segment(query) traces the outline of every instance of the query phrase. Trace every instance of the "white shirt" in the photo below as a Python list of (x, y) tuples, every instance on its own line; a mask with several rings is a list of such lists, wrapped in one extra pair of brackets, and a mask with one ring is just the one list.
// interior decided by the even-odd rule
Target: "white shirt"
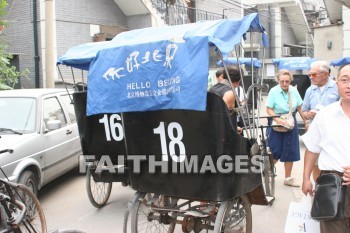
[(237, 86), (235, 89), (236, 92), (238, 96), (239, 101), (241, 102), (245, 100), (245, 94), (243, 88), (241, 86)]
[(308, 150), (314, 153), (319, 153), (318, 165), (321, 170), (335, 170), (340, 172), (344, 172), (343, 166), (350, 166), (350, 119), (344, 112), (340, 104), (340, 100), (327, 106), (320, 110), (316, 115), (306, 134), (301, 137)]

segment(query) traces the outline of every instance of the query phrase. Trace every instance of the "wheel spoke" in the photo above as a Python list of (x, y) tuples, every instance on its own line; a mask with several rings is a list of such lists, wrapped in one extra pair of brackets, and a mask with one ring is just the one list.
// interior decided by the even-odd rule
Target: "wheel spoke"
[(112, 186), (112, 182), (95, 182), (93, 178), (92, 173), (93, 172), (91, 168), (89, 168), (87, 172), (86, 179), (86, 187), (88, 196), (90, 201), (96, 208), (100, 208), (106, 204), (109, 198), (111, 192)]
[[(175, 223), (168, 224), (163, 222), (165, 217), (163, 212), (161, 213), (153, 209), (147, 205), (147, 200), (152, 199), (152, 195), (144, 195), (142, 200), (138, 200), (133, 204), (131, 216), (132, 230), (133, 233), (172, 233), (174, 228), (173, 228)], [(163, 197), (159, 195), (159, 199), (154, 203), (155, 206), (160, 207), (164, 207), (164, 203), (165, 201)]]

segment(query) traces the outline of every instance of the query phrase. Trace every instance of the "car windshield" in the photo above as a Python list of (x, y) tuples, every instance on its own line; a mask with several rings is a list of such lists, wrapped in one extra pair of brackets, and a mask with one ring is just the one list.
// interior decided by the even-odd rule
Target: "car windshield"
[(0, 134), (12, 134), (16, 132), (25, 133), (30, 133), (35, 131), (35, 127), (36, 101), (34, 98), (16, 97), (7, 97), (3, 98), (0, 98)]

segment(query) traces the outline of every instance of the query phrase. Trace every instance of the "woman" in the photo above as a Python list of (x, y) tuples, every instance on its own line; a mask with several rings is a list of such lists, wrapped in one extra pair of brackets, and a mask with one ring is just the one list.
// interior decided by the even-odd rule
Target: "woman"
[[(285, 177), (284, 184), (289, 186), (298, 187), (301, 185), (291, 176), (293, 164), (294, 161), (300, 161), (300, 154), (297, 122), (296, 119), (296, 109), (304, 121), (306, 123), (306, 119), (303, 114), (301, 109), (303, 101), (296, 88), (290, 85), (293, 80), (293, 76), (290, 71), (283, 69), (276, 75), (276, 80), (279, 84), (271, 89), (268, 95), (266, 107), (267, 107), (267, 114), (271, 116), (285, 114), (289, 113), (290, 103), (291, 100), (292, 111), (294, 120), (294, 127), (291, 131), (283, 132), (278, 132), (270, 128), (267, 130), (268, 140), (268, 144), (273, 155), (274, 163), (275, 163), (279, 160), (284, 163), (285, 171)], [(269, 123), (273, 120), (277, 125), (287, 125), (287, 122), (275, 116)]]

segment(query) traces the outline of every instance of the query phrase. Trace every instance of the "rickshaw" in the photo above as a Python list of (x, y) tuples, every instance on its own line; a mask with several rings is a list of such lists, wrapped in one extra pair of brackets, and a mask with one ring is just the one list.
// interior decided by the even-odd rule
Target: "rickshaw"
[[(274, 176), (270, 158), (262, 158), (258, 141), (258, 129), (259, 115), (253, 112), (252, 118), (257, 119), (251, 125), (246, 127), (246, 138), (236, 132), (235, 124), (222, 98), (212, 93), (207, 93), (207, 85), (209, 62), (209, 46), (214, 46), (224, 59), (238, 45), (248, 32), (261, 34), (263, 42), (266, 42), (264, 28), (259, 24), (258, 14), (250, 14), (238, 20), (227, 19), (164, 27), (139, 29), (118, 34), (112, 41), (97, 45), (88, 45), (89, 49), (83, 54), (79, 53), (79, 48), (73, 48), (58, 60), (58, 64), (88, 70), (87, 85), (76, 82), (73, 97), (82, 148), (88, 166), (87, 173), (87, 182), (103, 183), (105, 188), (101, 195), (93, 197), (96, 206), (103, 206), (109, 198), (111, 182), (120, 182), (131, 187), (136, 193), (129, 203), (124, 226), (124, 233), (128, 228), (127, 222), (130, 211), (131, 232), (174, 232), (175, 226), (180, 225), (183, 232), (200, 232), (205, 230), (215, 232), (252, 232), (252, 221), (251, 204), (270, 205), (274, 197), (268, 199), (264, 180)], [(262, 79), (260, 83), (253, 83), (252, 89), (262, 90)], [(247, 106), (237, 106), (238, 113)]]

